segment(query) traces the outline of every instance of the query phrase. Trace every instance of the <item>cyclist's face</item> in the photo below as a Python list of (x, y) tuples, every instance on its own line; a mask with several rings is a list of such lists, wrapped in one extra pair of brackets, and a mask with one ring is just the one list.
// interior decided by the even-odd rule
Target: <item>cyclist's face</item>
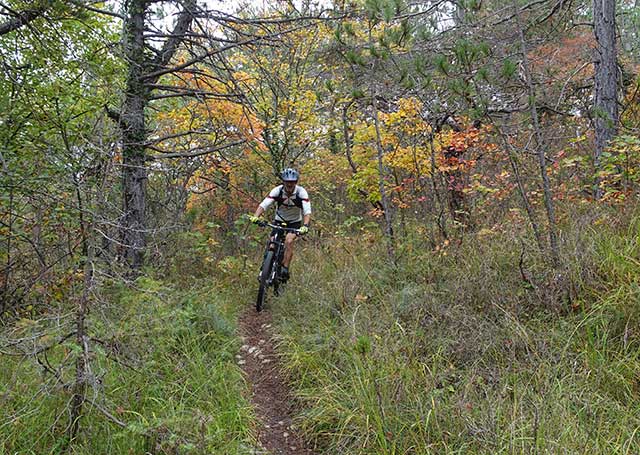
[(288, 193), (292, 193), (295, 189), (297, 182), (295, 181), (283, 181), (284, 187), (287, 192)]

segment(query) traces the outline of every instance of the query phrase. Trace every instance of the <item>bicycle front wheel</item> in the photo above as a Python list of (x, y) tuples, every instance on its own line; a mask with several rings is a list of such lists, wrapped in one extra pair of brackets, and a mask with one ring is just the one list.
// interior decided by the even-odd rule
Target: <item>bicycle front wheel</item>
[(256, 309), (259, 313), (261, 311), (264, 305), (265, 300), (268, 286), (268, 281), (271, 274), (273, 264), (274, 252), (272, 251), (268, 251), (263, 261), (261, 269), (260, 277), (260, 281), (257, 299), (256, 302)]

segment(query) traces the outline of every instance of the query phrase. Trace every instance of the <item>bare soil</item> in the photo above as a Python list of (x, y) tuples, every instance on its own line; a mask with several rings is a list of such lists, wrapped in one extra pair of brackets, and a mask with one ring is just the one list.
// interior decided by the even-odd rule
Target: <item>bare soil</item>
[(243, 340), (243, 345), (237, 357), (251, 390), (251, 400), (260, 423), (257, 430), (259, 442), (262, 448), (272, 455), (309, 455), (314, 454), (292, 423), (295, 410), (295, 402), (289, 387), (281, 370), (278, 355), (275, 349), (271, 329), (271, 315), (269, 311), (256, 312), (254, 307), (249, 307), (240, 317), (240, 334)]

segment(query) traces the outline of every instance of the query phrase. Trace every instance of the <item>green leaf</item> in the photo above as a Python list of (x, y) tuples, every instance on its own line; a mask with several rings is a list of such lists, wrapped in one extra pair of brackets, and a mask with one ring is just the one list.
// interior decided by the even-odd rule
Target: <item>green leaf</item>
[(516, 72), (517, 70), (517, 64), (512, 61), (508, 59), (506, 59), (503, 63), (501, 70), (501, 75), (506, 79), (511, 79)]
[(352, 23), (344, 23), (343, 25), (344, 31), (348, 34), (352, 36), (355, 36), (356, 34)]
[(364, 355), (368, 354), (371, 350), (371, 339), (366, 335), (362, 335), (358, 337), (358, 338), (355, 345), (355, 349), (359, 354)]
[(477, 71), (476, 75), (478, 78), (484, 81), (489, 82), (489, 73), (488, 68), (484, 67), (482, 67)]
[(449, 75), (450, 70), (450, 66), (447, 58), (443, 54), (439, 54), (434, 57), (434, 62), (433, 60), (434, 65), (438, 71), (447, 76)]
[(481, 54), (486, 57), (489, 57), (491, 54), (491, 48), (488, 43), (483, 42), (478, 45), (478, 49)]
[(348, 63), (353, 64), (359, 64), (360, 59), (359, 55), (356, 51), (352, 50), (348, 50), (345, 54), (345, 57)]
[(387, 0), (383, 5), (382, 10), (383, 17), (386, 22), (391, 22), (395, 15), (396, 7), (395, 3), (392, 1)]

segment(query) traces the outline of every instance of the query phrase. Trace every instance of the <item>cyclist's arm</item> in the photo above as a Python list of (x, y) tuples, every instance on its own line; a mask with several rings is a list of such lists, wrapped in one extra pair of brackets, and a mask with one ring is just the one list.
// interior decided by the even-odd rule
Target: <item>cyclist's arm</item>
[(311, 206), (308, 194), (305, 189), (301, 188), (300, 191), (300, 198), (302, 199), (302, 203), (303, 225), (309, 226), (311, 218)]
[(279, 195), (279, 188), (281, 187), (277, 187), (272, 189), (268, 196), (259, 204), (254, 215), (257, 217), (259, 217), (275, 202), (275, 198)]

